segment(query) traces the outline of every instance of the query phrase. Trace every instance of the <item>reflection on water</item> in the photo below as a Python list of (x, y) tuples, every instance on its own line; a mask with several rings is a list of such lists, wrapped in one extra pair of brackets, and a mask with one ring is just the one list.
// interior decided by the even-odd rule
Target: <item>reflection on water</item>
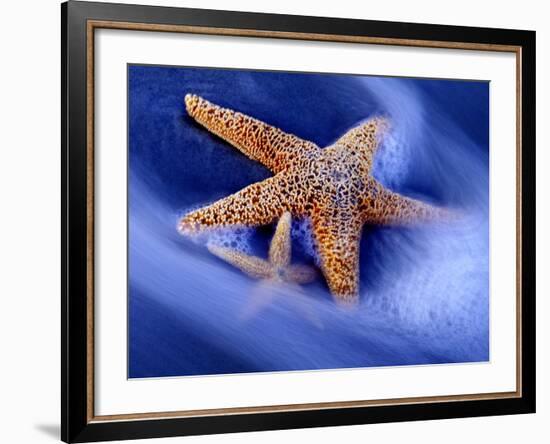
[[(440, 82), (368, 77), (356, 78), (206, 70), (132, 67), (130, 74), (129, 277), (130, 325), (129, 376), (146, 377), (203, 374), (486, 361), (489, 353), (488, 175), (488, 153), (486, 142), (487, 85), (468, 82)], [(374, 113), (386, 113), (392, 120), (392, 130), (376, 157), (373, 175), (388, 187), (403, 194), (455, 209), (462, 216), (454, 223), (395, 228), (365, 226), (361, 247), (361, 303), (356, 310), (344, 310), (333, 303), (322, 277), (303, 287), (278, 287), (253, 280), (209, 253), (204, 244), (210, 240), (265, 256), (273, 226), (236, 233), (230, 230), (191, 241), (179, 235), (175, 228), (179, 215), (266, 177), (270, 173), (197, 126), (184, 115), (182, 97), (188, 91), (247, 112), (325, 146), (351, 126)], [(313, 264), (314, 252), (306, 222), (296, 220), (292, 231), (295, 260)], [(282, 92), (298, 88), (292, 97)]]

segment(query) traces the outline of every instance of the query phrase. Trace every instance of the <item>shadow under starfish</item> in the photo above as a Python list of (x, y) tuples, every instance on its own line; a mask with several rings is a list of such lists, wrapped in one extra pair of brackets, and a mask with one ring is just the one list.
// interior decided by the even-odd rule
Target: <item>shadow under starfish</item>
[(323, 149), (314, 144), (244, 114), (220, 107), (198, 96), (189, 94), (184, 98), (188, 114), (210, 131), (234, 146), (250, 158), (263, 164), (273, 172), (274, 176), (246, 187), (242, 190), (201, 209), (191, 212), (182, 218), (178, 228), (182, 234), (191, 234), (207, 228), (238, 225), (257, 226), (269, 224), (286, 212), (300, 218), (306, 217), (310, 219), (323, 273), (333, 296), (340, 302), (356, 302), (358, 298), (359, 276), (359, 246), (363, 224), (395, 225), (428, 220), (454, 218), (449, 210), (432, 206), (426, 203), (400, 195), (384, 187), (371, 174), (374, 156), (382, 136), (389, 126), (385, 118), (375, 117), (350, 130), (334, 143)]

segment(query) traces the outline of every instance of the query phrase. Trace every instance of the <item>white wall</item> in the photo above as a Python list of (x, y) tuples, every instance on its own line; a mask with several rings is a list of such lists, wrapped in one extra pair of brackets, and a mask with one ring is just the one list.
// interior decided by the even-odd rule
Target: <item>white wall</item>
[[(59, 4), (57, 0), (29, 0), (3, 3), (0, 48), (0, 203), (1, 207), (0, 238), (0, 337), (2, 352), (0, 371), (0, 441), (8, 443), (34, 443), (52, 442), (57, 439), (59, 418), (59, 342), (60, 208), (59, 99), (60, 95), (59, 42), (60, 37)], [(451, 444), (486, 440), (502, 443), (524, 440), (536, 443), (548, 441), (550, 414), (550, 386), (548, 382), (550, 349), (544, 340), (550, 329), (545, 317), (549, 307), (549, 233), (541, 228), (549, 224), (549, 202), (542, 190), (550, 189), (550, 175), (542, 169), (550, 163), (548, 119), (549, 80), (550, 28), (545, 3), (537, 0), (525, 0), (521, 2), (465, 0), (450, 2), (420, 0), (381, 1), (339, 0), (335, 2), (280, 0), (261, 3), (253, 0), (153, 1), (144, 2), (151, 4), (401, 21), (528, 29), (537, 30), (537, 107), (538, 263), (538, 411), (537, 415), (469, 419), (241, 434), (209, 437), (178, 438), (155, 442), (219, 443), (270, 443), (302, 441), (361, 443), (370, 442), (399, 443), (404, 441)]]

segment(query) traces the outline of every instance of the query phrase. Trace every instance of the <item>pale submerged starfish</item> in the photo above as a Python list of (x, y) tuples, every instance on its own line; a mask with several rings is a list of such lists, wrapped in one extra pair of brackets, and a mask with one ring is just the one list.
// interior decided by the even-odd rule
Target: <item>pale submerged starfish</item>
[(313, 281), (317, 274), (314, 268), (304, 265), (291, 265), (291, 239), (290, 235), (291, 225), (291, 213), (285, 212), (281, 217), (277, 225), (274, 236), (271, 241), (268, 260), (246, 254), (237, 250), (222, 247), (212, 244), (208, 244), (209, 251), (240, 269), (245, 273), (254, 278), (268, 280), (275, 283), (306, 284)]
[(355, 302), (358, 297), (359, 275), (359, 244), (364, 223), (381, 225), (409, 223), (449, 217), (449, 211), (395, 193), (381, 185), (371, 174), (374, 156), (382, 135), (389, 128), (386, 118), (375, 117), (353, 128), (331, 145), (322, 149), (315, 144), (248, 116), (213, 104), (198, 96), (189, 94), (184, 98), (188, 114), (210, 131), (228, 142), (250, 158), (261, 163), (273, 172), (274, 176), (246, 187), (242, 190), (201, 209), (192, 212), (180, 219), (179, 230), (183, 233), (193, 233), (209, 227), (218, 227), (235, 225), (256, 226), (270, 224), (287, 211), (296, 217), (310, 218), (322, 270), (331, 292), (338, 301)]
[(320, 327), (320, 321), (306, 304), (305, 296), (298, 285), (312, 282), (318, 274), (312, 266), (291, 264), (291, 214), (285, 211), (278, 223), (269, 248), (269, 255), (267, 260), (232, 249), (218, 246), (214, 244), (208, 244), (208, 250), (215, 255), (236, 267), (251, 277), (261, 280), (254, 292), (254, 299), (244, 312), (241, 318), (248, 319), (268, 305), (276, 295), (292, 293), (293, 301), (306, 317), (318, 327)]

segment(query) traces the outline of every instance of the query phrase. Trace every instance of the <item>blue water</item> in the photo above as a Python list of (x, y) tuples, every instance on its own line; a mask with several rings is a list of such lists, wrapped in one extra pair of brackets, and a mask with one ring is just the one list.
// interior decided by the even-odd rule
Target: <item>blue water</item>
[[(133, 378), (362, 367), (451, 363), (488, 361), (489, 357), (489, 235), (488, 227), (489, 85), (485, 82), (409, 79), (343, 75), (283, 73), (131, 65), (128, 70), (129, 109), (129, 376)], [(322, 277), (301, 289), (265, 287), (207, 252), (205, 242), (217, 242), (265, 256), (274, 227), (270, 226), (239, 232), (229, 230), (194, 240), (179, 236), (175, 226), (181, 214), (226, 196), (272, 174), (202, 128), (186, 115), (182, 97), (190, 91), (218, 104), (244, 112), (325, 147), (354, 125), (374, 114), (384, 113), (392, 119), (392, 130), (377, 154), (373, 175), (386, 186), (402, 194), (455, 209), (462, 216), (456, 223), (401, 227), (364, 226), (361, 248), (361, 303), (356, 310), (343, 310), (333, 303)], [(308, 230), (296, 221), (293, 232), (293, 261), (315, 263)]]

